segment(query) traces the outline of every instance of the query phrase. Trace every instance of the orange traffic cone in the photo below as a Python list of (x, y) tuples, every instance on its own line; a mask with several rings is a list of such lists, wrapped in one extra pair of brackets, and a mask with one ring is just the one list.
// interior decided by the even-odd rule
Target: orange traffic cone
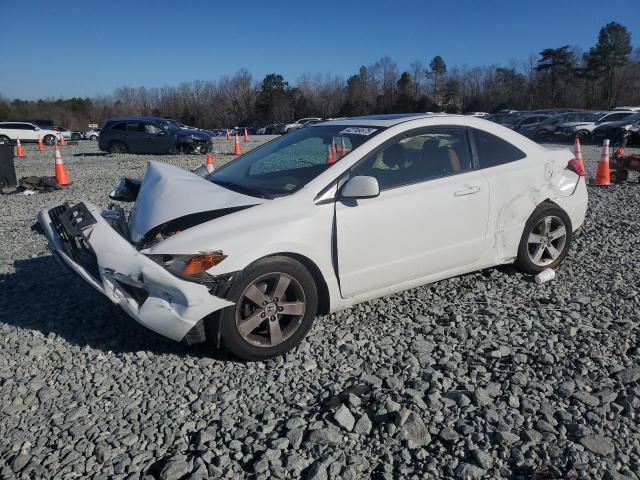
[(333, 143), (329, 144), (328, 148), (327, 157), (327, 164), (332, 164), (336, 162), (337, 158), (336, 159), (336, 154)]
[(244, 130), (244, 141), (246, 144), (249, 140), (248, 132), (246, 128)]
[(67, 145), (65, 143), (64, 137), (61, 133), (60, 136), (58, 145), (63, 146)]
[(70, 185), (71, 183), (69, 179), (67, 171), (62, 159), (59, 148), (56, 144), (54, 147), (55, 153), (55, 175), (56, 181), (59, 185), (64, 186)]
[(20, 158), (21, 157), (25, 157), (23, 148), (22, 146), (19, 138), (17, 138), (16, 151), (16, 152), (15, 156)]
[(341, 157), (342, 156), (344, 155), (343, 146), (341, 143), (335, 143), (335, 139), (334, 142), (336, 154), (336, 155)]
[(234, 155), (240, 155), (241, 153), (241, 148), (238, 135), (236, 132), (235, 136)]
[(38, 139), (37, 148), (38, 151), (45, 151), (45, 148), (40, 135), (38, 135)]
[(226, 131), (226, 140), (230, 140), (231, 139), (230, 134), (228, 128)]
[(578, 135), (575, 138), (575, 145), (574, 156), (577, 162), (580, 167), (582, 172), (586, 171), (585, 170), (585, 166), (582, 154), (580, 142)]
[(205, 167), (208, 173), (212, 173), (214, 170), (214, 162), (211, 153), (207, 153)]
[(605, 139), (603, 143), (603, 148), (600, 160), (598, 164), (596, 176), (593, 182), (593, 185), (604, 186), (610, 186), (611, 184), (609, 163), (609, 139)]

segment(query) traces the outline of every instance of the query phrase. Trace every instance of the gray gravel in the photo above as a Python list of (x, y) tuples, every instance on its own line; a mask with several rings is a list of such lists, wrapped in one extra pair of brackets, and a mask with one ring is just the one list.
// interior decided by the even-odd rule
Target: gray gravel
[[(454, 478), (640, 478), (640, 354), (638, 332), (640, 317), (640, 187), (637, 182), (606, 189), (591, 188), (588, 217), (555, 281), (541, 285), (507, 267), (490, 269), (362, 304), (344, 312), (319, 318), (304, 343), (285, 357), (262, 363), (240, 363), (204, 346), (187, 347), (159, 337), (116, 312), (97, 292), (60, 268), (47, 251), (44, 239), (30, 230), (39, 207), (66, 198), (86, 198), (105, 207), (109, 190), (121, 175), (141, 176), (149, 156), (98, 156), (95, 143), (85, 142), (61, 150), (74, 185), (58, 193), (2, 197), (0, 262), (0, 478), (113, 478), (117, 479), (292, 478), (339, 479)], [(53, 174), (53, 153), (40, 154), (27, 145), (27, 159), (17, 160), (19, 176)], [(194, 169), (204, 156), (162, 157), (163, 161)], [(599, 149), (585, 146), (588, 168), (593, 175)], [(214, 149), (231, 152), (232, 144), (219, 139)], [(232, 157), (215, 153), (218, 162)]]

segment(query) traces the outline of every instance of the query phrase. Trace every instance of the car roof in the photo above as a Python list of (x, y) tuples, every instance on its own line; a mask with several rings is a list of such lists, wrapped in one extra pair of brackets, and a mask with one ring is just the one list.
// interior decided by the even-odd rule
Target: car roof
[[(318, 126), (335, 125), (349, 125), (372, 126), (389, 127), (409, 121), (423, 118), (444, 117), (453, 115), (438, 113), (433, 114), (415, 113), (406, 113), (402, 114), (388, 114), (348, 117), (325, 121), (312, 125), (311, 128)], [(463, 115), (454, 115), (457, 117)]]
[(176, 120), (161, 117), (145, 116), (123, 116), (121, 117), (113, 117), (108, 119), (108, 121), (132, 121), (130, 120), (139, 121), (174, 121)]

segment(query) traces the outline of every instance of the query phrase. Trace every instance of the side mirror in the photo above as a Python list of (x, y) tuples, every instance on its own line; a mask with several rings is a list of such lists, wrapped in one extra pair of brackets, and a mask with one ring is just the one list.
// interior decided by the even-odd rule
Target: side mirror
[(341, 198), (359, 199), (372, 198), (379, 196), (380, 191), (378, 182), (376, 178), (369, 176), (356, 176), (347, 181), (340, 191)]

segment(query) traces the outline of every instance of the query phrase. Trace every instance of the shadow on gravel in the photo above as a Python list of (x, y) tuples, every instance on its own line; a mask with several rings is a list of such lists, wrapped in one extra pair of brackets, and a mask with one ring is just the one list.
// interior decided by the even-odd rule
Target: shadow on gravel
[(75, 275), (67, 271), (51, 256), (14, 261), (15, 273), (0, 273), (0, 322), (20, 329), (41, 331), (44, 335), (56, 335), (73, 344), (116, 353), (144, 352), (233, 361), (238, 361), (222, 349), (216, 349), (204, 344), (190, 346), (167, 339), (141, 326)]
[(111, 154), (106, 152), (89, 152), (85, 153), (76, 153), (72, 155), (75, 157), (98, 157), (111, 156)]

